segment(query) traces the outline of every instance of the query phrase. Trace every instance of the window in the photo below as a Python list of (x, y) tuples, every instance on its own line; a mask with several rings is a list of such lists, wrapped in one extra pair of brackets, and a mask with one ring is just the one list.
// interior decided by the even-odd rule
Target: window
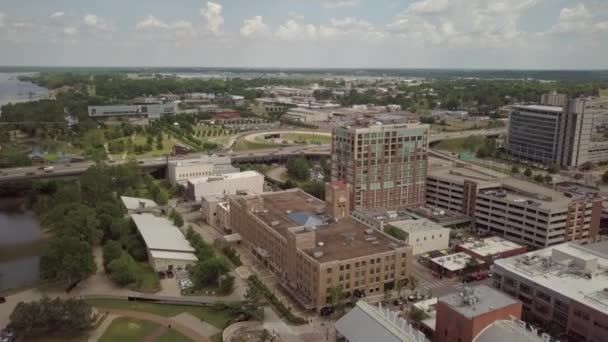
[(328, 274), (331, 273), (332, 269), (331, 268), (327, 268), (327, 272)]
[(344, 266), (342, 265), (340, 265), (339, 270), (342, 271), (344, 270)]

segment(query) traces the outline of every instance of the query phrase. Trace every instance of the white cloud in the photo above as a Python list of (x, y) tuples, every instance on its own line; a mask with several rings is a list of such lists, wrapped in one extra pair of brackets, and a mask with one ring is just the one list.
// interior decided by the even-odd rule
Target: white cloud
[(212, 2), (207, 2), (205, 7), (200, 10), (201, 15), (205, 18), (206, 29), (215, 35), (219, 35), (221, 32), (221, 27), (224, 23), (224, 19), (222, 15), (223, 8), (221, 4), (216, 3)]
[(183, 20), (179, 20), (171, 23), (165, 22), (159, 19), (152, 15), (148, 15), (147, 18), (141, 21), (136, 24), (136, 31), (159, 32), (166, 33), (174, 37), (194, 36), (196, 32), (192, 23), (188, 21)]
[(552, 34), (583, 34), (589, 37), (589, 35), (601, 32), (608, 32), (608, 21), (600, 21), (595, 18), (583, 3), (578, 3), (575, 7), (569, 8), (563, 8), (560, 13), (557, 23), (545, 33)]
[(275, 37), (281, 40), (289, 41), (302, 40), (313, 40), (317, 38), (317, 29), (314, 25), (310, 24), (301, 24), (294, 19), (287, 19), (283, 24), (279, 26), (275, 33)]
[(421, 0), (411, 4), (406, 10), (396, 16), (395, 20), (387, 25), (387, 29), (392, 35), (408, 41), (410, 43), (422, 45), (433, 45), (446, 44), (450, 46), (459, 46), (466, 45), (478, 47), (497, 46), (507, 46), (511, 43), (518, 43), (525, 39), (526, 33), (519, 29), (518, 24), (521, 17), (533, 6), (544, 0), (435, 0)]
[(336, 8), (351, 7), (356, 6), (361, 2), (358, 0), (323, 0), (323, 6), (326, 8)]
[(59, 18), (64, 17), (65, 13), (61, 11), (56, 11), (58, 12), (55, 12), (49, 15), (49, 18), (54, 19), (55, 19)]
[(319, 33), (319, 37), (323, 39), (340, 39), (344, 38), (367, 39), (365, 40), (382, 38), (386, 35), (377, 29), (370, 23), (364, 20), (352, 17), (348, 17), (340, 19), (332, 18), (329, 24), (320, 26), (318, 31)]
[(5, 21), (6, 15), (4, 13), (0, 12), (0, 27), (4, 27), (5, 25)]
[(83, 19), (84, 25), (90, 28), (102, 31), (110, 31), (111, 29), (110, 25), (103, 19), (93, 14), (86, 14)]
[(78, 29), (76, 27), (70, 26), (63, 29), (63, 33), (68, 36), (74, 36), (78, 34)]
[(255, 16), (244, 20), (242, 27), (240, 28), (240, 32), (241, 36), (246, 37), (261, 37), (268, 36), (270, 32), (269, 28), (264, 22), (262, 16)]

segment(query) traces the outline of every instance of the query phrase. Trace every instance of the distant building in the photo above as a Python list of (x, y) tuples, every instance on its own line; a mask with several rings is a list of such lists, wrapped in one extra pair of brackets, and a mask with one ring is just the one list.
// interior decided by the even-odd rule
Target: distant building
[(189, 200), (200, 201), (203, 196), (214, 195), (231, 195), (235, 194), (240, 190), (246, 190), (253, 191), (257, 193), (262, 193), (264, 184), (264, 176), (256, 171), (246, 171), (219, 175), (212, 175), (187, 179), (186, 194)]
[(171, 184), (178, 184), (185, 185), (188, 179), (207, 176), (221, 175), (231, 173), (240, 172), (240, 169), (232, 166), (230, 157), (206, 156), (199, 157), (201, 158), (168, 161), (167, 178)]
[(521, 319), (522, 303), (496, 290), (484, 285), (472, 288), (465, 288), (463, 293), (455, 293), (439, 298), (436, 308), (437, 314), (435, 332), (433, 342), (459, 342), (472, 341), (487, 327), (498, 320)]
[(193, 265), (198, 260), (195, 254), (195, 250), (186, 239), (182, 232), (167, 219), (162, 217), (157, 217), (151, 214), (135, 214), (131, 216), (146, 246), (148, 254), (148, 260), (155, 271), (163, 271), (172, 270), (178, 267), (185, 267), (188, 265)]
[(387, 224), (394, 227), (405, 233), (405, 242), (413, 248), (413, 254), (416, 255), (423, 254), (432, 251), (443, 250), (449, 248), (449, 242), (450, 230), (426, 219), (411, 219), (407, 220), (393, 221)]
[(354, 342), (429, 342), (425, 335), (408, 324), (403, 318), (399, 317), (397, 312), (392, 311), (388, 308), (383, 308), (380, 303), (377, 307), (360, 300), (350, 311), (336, 322), (335, 326), (337, 333), (337, 341)]
[(211, 117), (215, 120), (230, 120), (239, 119), (241, 118), (241, 114), (239, 112), (235, 111), (223, 111), (219, 112), (215, 112)]
[(178, 110), (177, 103), (163, 103), (161, 104), (153, 104), (115, 105), (93, 106), (88, 106), (88, 113), (90, 117), (102, 117), (125, 116), (136, 116), (145, 117), (151, 119), (157, 119), (166, 114), (175, 114)]
[(493, 268), (494, 276), (494, 286), (509, 295), (522, 301), (525, 315), (527, 321), (546, 330), (550, 328), (553, 336), (562, 337), (567, 341), (581, 341), (596, 342), (605, 341), (608, 334), (608, 261), (608, 241), (584, 245), (570, 242), (521, 255), (495, 261)]
[(317, 122), (328, 121), (331, 117), (331, 112), (325, 110), (319, 109), (310, 109), (304, 108), (296, 107), (288, 110), (282, 117), (283, 118), (295, 121), (306, 123), (313, 123)]
[[(473, 272), (483, 269), (487, 269), (488, 266), (486, 262), (463, 252), (459, 252), (431, 259), (430, 262), (431, 269), (443, 276), (450, 277), (459, 276), (469, 271)], [(476, 267), (469, 270), (467, 270), (467, 264), (472, 265), (475, 261)]]
[(425, 184), (427, 168), (429, 126), (416, 123), (408, 124), (384, 124), (376, 119), (372, 118), (357, 123), (341, 125), (333, 129), (332, 141), (331, 168), (332, 181), (342, 181), (352, 186), (351, 207), (358, 210), (365, 210), (377, 208), (394, 209), (417, 206), (425, 203)]

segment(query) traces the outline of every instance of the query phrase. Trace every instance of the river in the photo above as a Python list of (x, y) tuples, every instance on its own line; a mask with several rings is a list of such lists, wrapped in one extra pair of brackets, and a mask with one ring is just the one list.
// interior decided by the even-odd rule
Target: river
[(40, 87), (32, 83), (19, 81), (17, 76), (24, 75), (32, 75), (27, 73), (0, 73), (0, 107), (6, 104), (11, 103), (24, 102), (47, 98), (49, 94), (48, 90), (46, 88)]
[(7, 211), (0, 208), (0, 290), (28, 285), (35, 283), (39, 278), (39, 256), (42, 250), (44, 243), (43, 233), (40, 225), (36, 217), (32, 212), (26, 211)]

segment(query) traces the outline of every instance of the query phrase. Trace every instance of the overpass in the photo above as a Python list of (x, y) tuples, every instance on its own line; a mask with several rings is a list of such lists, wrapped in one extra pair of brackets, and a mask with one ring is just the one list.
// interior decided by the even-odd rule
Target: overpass
[[(234, 152), (228, 151), (224, 152), (220, 151), (216, 155), (225, 156), (230, 156), (233, 162), (240, 163), (263, 162), (282, 162), (293, 156), (303, 155), (309, 157), (330, 156), (331, 144), (325, 144), (323, 145), (315, 145), (280, 147), (270, 149), (266, 149), (238, 152)], [(91, 160), (82, 162), (63, 164), (55, 164), (51, 172), (42, 170), (37, 166), (4, 169), (0, 171), (0, 183), (12, 182), (24, 180), (56, 178), (62, 178), (80, 175), (91, 166), (96, 165)], [(496, 129), (492, 130), (485, 130), (458, 132), (451, 132), (434, 134), (430, 135), (429, 144), (443, 140), (471, 136), (469, 135), (497, 136), (505, 133), (506, 129)], [(195, 153), (182, 157), (137, 158), (137, 162), (142, 168), (149, 171), (161, 170), (165, 168), (168, 160), (176, 160), (194, 158), (206, 155), (206, 153)], [(121, 161), (107, 162), (111, 165), (126, 163), (126, 159)], [(442, 154), (436, 154), (437, 157), (447, 157)]]

